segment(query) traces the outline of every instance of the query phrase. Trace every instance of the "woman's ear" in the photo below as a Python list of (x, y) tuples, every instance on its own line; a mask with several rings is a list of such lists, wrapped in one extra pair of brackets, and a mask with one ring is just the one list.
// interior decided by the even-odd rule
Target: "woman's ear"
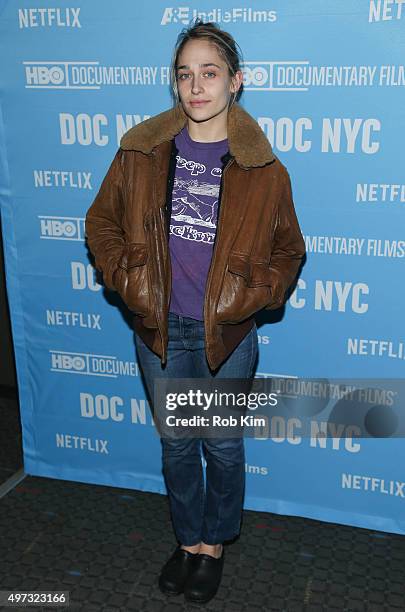
[(242, 71), (238, 70), (232, 78), (231, 83), (231, 91), (232, 93), (236, 93), (240, 88), (242, 84), (243, 80), (243, 75)]

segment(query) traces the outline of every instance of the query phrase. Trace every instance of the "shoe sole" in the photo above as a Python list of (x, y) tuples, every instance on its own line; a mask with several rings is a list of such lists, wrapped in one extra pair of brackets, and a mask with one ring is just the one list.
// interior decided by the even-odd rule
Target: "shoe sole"
[(182, 594), (184, 592), (182, 591), (172, 591), (166, 590), (162, 588), (159, 586), (160, 591), (164, 594), (170, 596), (177, 596)]
[(202, 599), (197, 599), (191, 598), (185, 595), (184, 598), (187, 602), (192, 603), (199, 604), (203, 604), (207, 603), (213, 599), (216, 596), (217, 592), (217, 590), (213, 595), (208, 598)]

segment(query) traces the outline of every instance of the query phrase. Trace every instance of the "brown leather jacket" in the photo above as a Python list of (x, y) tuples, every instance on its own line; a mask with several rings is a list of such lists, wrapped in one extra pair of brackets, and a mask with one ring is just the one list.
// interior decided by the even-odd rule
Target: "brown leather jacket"
[[(210, 367), (216, 370), (252, 327), (255, 313), (263, 308), (276, 309), (283, 305), (287, 291), (296, 277), (305, 248), (293, 205), (290, 179), (287, 170), (274, 154), (267, 139), (255, 120), (236, 103), (228, 113), (228, 138), (230, 155), (223, 171), (220, 196), (217, 229), (211, 264), (206, 285), (204, 312), (206, 356)], [(117, 290), (128, 307), (134, 314), (134, 328), (147, 345), (166, 362), (168, 337), (168, 313), (171, 290), (171, 265), (168, 244), (168, 213), (167, 201), (170, 197), (170, 176), (173, 172), (173, 137), (186, 125), (186, 117), (180, 105), (137, 125), (126, 133), (97, 195), (86, 216), (85, 225), (89, 249), (95, 257), (95, 265), (103, 274), (104, 284), (112, 290)]]

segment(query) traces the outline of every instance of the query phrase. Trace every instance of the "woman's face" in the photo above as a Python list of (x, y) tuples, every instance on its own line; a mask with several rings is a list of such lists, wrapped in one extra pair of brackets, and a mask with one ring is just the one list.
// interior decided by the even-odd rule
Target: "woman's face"
[(184, 110), (188, 117), (197, 123), (206, 122), (222, 113), (226, 114), (232, 93), (238, 90), (242, 81), (241, 71), (231, 78), (228, 67), (219, 54), (215, 45), (204, 39), (187, 41), (178, 58), (176, 69), (178, 93)]

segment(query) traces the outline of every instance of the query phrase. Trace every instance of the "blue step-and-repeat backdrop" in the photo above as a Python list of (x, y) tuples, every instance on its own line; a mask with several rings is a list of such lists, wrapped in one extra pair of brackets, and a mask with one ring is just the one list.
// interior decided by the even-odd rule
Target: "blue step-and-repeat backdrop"
[[(403, 378), (405, 360), (404, 308), (405, 202), (404, 151), (405, 129), (405, 0), (262, 0), (254, 2), (154, 0), (29, 2), (2, 1), (0, 21), (1, 90), (1, 215), (7, 279), (22, 417), (25, 471), (32, 474), (164, 493), (160, 441), (152, 421), (136, 361), (131, 316), (117, 294), (104, 288), (91, 263), (85, 243), (84, 220), (125, 130), (171, 106), (168, 68), (177, 33), (197, 16), (214, 21), (233, 34), (243, 50), (245, 91), (241, 102), (260, 125), (291, 176), (295, 206), (307, 246), (307, 263), (281, 317), (260, 319), (258, 376), (365, 378)], [(405, 534), (405, 446), (401, 437), (350, 439), (344, 436), (327, 437), (291, 435), (290, 414), (280, 414), (273, 439), (246, 439), (246, 508), (301, 516)]]

